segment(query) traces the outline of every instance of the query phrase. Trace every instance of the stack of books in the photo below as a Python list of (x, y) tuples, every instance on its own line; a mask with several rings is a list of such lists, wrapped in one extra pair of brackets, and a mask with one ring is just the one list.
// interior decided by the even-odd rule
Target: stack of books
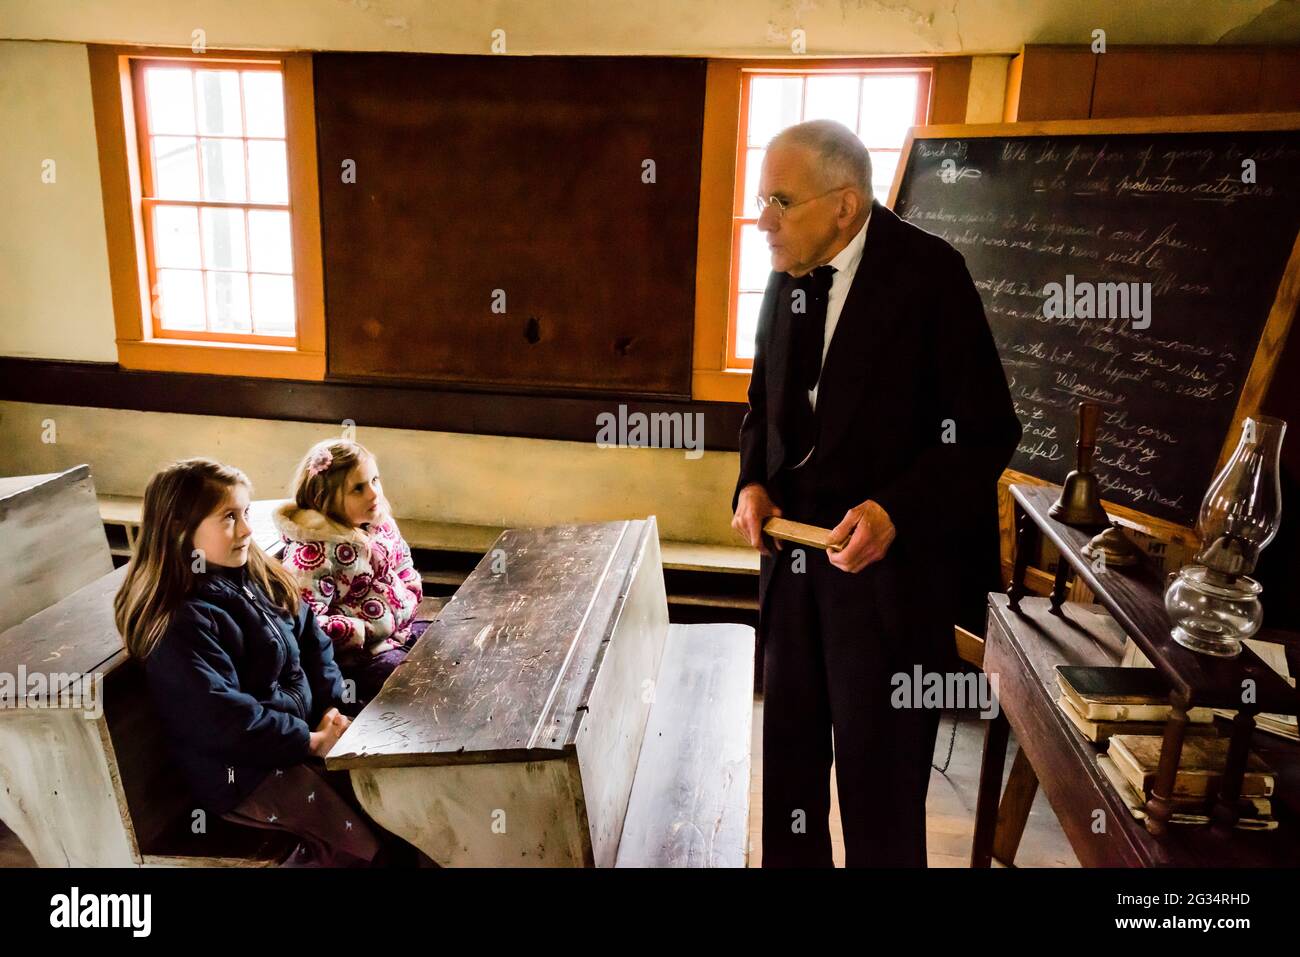
[[(1108, 746), (1105, 754), (1099, 755), (1097, 763), (1136, 819), (1146, 817), (1145, 804), (1156, 780), (1165, 724), (1171, 713), (1167, 681), (1151, 667), (1057, 666), (1058, 706), (1087, 740)], [(1173, 795), (1172, 823), (1205, 824), (1210, 822), (1209, 803), (1218, 792), (1229, 741), (1215, 729), (1213, 708), (1190, 708)], [(1271, 804), (1275, 776), (1257, 755), (1251, 753), (1241, 789), (1238, 828), (1268, 830), (1276, 827)]]
[[(1209, 803), (1218, 792), (1227, 755), (1228, 739), (1202, 736), (1184, 739), (1171, 800), (1173, 806), (1172, 823), (1205, 824), (1210, 822)], [(1136, 818), (1146, 817), (1144, 805), (1156, 780), (1163, 738), (1158, 736), (1117, 734), (1110, 738), (1107, 754), (1099, 759), (1100, 766)], [(1276, 829), (1270, 800), (1275, 784), (1274, 774), (1255, 753), (1249, 755), (1238, 804), (1238, 828), (1256, 830)]]
[[(1168, 703), (1168, 684), (1159, 672), (1150, 668), (1068, 666), (1058, 665), (1057, 678), (1060, 694), (1057, 702), (1062, 711), (1088, 740), (1103, 744), (1114, 734), (1161, 735), (1171, 709)], [(1213, 723), (1214, 712), (1208, 708), (1193, 708), (1188, 711), (1187, 735), (1218, 735)]]

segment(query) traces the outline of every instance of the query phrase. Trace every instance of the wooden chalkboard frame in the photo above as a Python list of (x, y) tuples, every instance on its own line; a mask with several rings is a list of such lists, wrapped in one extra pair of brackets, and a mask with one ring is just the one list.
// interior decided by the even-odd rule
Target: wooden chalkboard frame
[[(893, 209), (914, 145), (917, 140), (970, 138), (1167, 133), (1259, 132), (1300, 130), (1300, 112), (1050, 121), (986, 124), (946, 124), (912, 127), (906, 137), (886, 204)], [(1300, 233), (1294, 243), (1234, 411), (1231, 428), (1225, 436), (1215, 468), (1216, 474), (1235, 449), (1244, 417), (1257, 414), (1277, 366), (1300, 299)], [(1193, 550), (1199, 545), (1194, 526), (1183, 525), (1114, 503), (1103, 502), (1108, 513), (1122, 524), (1162, 540), (1176, 541)], [(1011, 545), (1009, 485), (1020, 483), (1040, 485), (1052, 484), (1040, 478), (1008, 468), (999, 481), (1000, 512), (1005, 511), (1002, 524), (1004, 564), (1009, 561)]]

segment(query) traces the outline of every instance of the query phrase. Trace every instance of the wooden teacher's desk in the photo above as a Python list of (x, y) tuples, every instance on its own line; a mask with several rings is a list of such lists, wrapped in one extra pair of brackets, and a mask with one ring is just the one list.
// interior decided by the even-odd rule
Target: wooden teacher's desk
[[(1256, 729), (1250, 746), (1276, 773), (1276, 788), (1271, 800), (1278, 827), (1274, 831), (1220, 830), (1209, 825), (1170, 824), (1162, 837), (1153, 835), (1142, 821), (1134, 818), (1097, 763), (1105, 748), (1086, 739), (1058, 707), (1057, 665), (1115, 666), (1121, 663), (1127, 633), (1105, 607), (1059, 601), (1065, 589), (1058, 589), (1056, 602), (1048, 598), (1020, 597), (1018, 612), (1007, 595), (990, 594), (983, 665), (986, 674), (997, 677), (998, 715), (987, 724), (971, 866), (988, 867), (992, 858), (1011, 865), (1037, 788), (1040, 783), (1077, 857), (1084, 866), (1267, 867), (1300, 864), (1300, 745)], [(1016, 501), (1023, 515), (1045, 510), (1057, 489), (1016, 487)], [(1020, 749), (1001, 798), (1004, 763), (1009, 731), (1014, 729)], [(1066, 556), (1077, 543), (1062, 528), (1050, 528)], [(1127, 576), (1127, 570), (1110, 570), (1107, 576)]]

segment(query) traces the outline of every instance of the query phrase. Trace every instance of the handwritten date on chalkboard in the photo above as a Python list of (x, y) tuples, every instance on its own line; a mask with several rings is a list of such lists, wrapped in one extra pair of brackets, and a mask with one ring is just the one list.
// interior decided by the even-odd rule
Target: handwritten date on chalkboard
[(915, 139), (894, 205), (902, 218), (945, 239), (963, 254), (983, 301), (1025, 433), (1010, 468), (1060, 483), (1073, 464), (1074, 407), (1081, 398), (1095, 400), (1103, 409), (1094, 464), (1105, 499), (1179, 524), (1192, 524), (1223, 444), (1300, 226), (1300, 131), (1264, 131)]

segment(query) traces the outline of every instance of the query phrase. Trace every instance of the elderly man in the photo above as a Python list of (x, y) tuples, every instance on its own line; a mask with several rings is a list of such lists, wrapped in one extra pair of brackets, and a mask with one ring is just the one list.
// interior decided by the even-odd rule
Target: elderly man
[[(758, 227), (767, 236), (773, 268), (760, 313), (747, 416), (741, 430), (741, 464), (732, 526), (761, 553), (760, 630), (764, 668), (762, 864), (766, 866), (831, 866), (829, 775), (833, 756), (848, 866), (925, 866), (925, 802), (940, 711), (913, 707), (914, 666), (941, 674), (953, 667), (953, 623), (981, 629), (987, 592), (999, 587), (996, 481), (1016, 447), (1021, 431), (978, 294), (961, 256), (944, 241), (904, 222), (872, 198), (869, 154), (852, 131), (832, 121), (812, 121), (786, 129), (770, 143), (761, 170)], [(841, 549), (826, 551), (772, 541), (761, 529), (772, 515), (828, 527)]]

